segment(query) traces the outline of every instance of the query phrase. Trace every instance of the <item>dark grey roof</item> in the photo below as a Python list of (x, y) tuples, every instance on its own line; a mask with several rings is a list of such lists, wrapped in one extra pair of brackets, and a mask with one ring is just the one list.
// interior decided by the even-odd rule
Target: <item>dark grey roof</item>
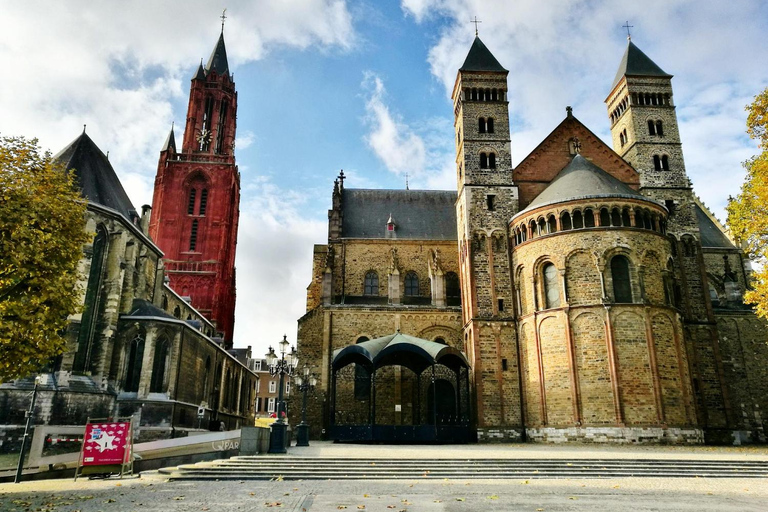
[(697, 219), (699, 224), (702, 247), (736, 249), (734, 245), (715, 223), (709, 217), (697, 203), (695, 206)]
[(174, 132), (173, 127), (172, 127), (168, 136), (165, 142), (161, 151), (166, 151), (172, 148), (175, 153), (176, 149), (176, 145)]
[(612, 88), (616, 86), (623, 76), (654, 76), (671, 78), (672, 76), (665, 72), (646, 55), (633, 43), (629, 40), (627, 48), (623, 56), (613, 83)]
[(385, 238), (387, 222), (391, 214), (396, 227), (396, 238), (435, 240), (457, 240), (457, 234), (455, 206), (456, 192), (450, 191), (353, 189), (344, 189), (342, 197), (343, 220), (341, 236), (349, 238)]
[(177, 319), (152, 303), (143, 299), (133, 298), (132, 307), (130, 311), (126, 316), (137, 317), (155, 317), (172, 319), (177, 320)]
[(479, 37), (475, 37), (475, 39), (462, 66), (460, 67), (459, 71), (483, 71), (506, 72), (508, 71), (501, 65), (484, 44)]
[(435, 364), (442, 364), (453, 369), (469, 366), (464, 354), (457, 349), (444, 344), (418, 338), (397, 332), (383, 337), (351, 345), (334, 351), (332, 362), (333, 369), (337, 370), (351, 363), (370, 365), (376, 368), (392, 365), (405, 366), (418, 374)]
[(528, 211), (543, 206), (578, 199), (608, 197), (623, 197), (637, 199), (645, 199), (643, 196), (579, 154), (577, 154), (566, 167), (562, 169), (549, 185), (537, 196), (531, 202), (523, 211)]
[(131, 219), (137, 213), (106, 156), (96, 145), (84, 131), (80, 136), (58, 153), (54, 158), (64, 164), (67, 170), (74, 170), (77, 182), (83, 196), (90, 201), (117, 211)]
[(206, 75), (205, 70), (203, 66), (202, 59), (201, 60), (201, 61), (195, 75), (192, 79), (195, 80), (204, 80), (206, 79)]
[(206, 72), (214, 71), (220, 75), (223, 75), (228, 72), (228, 63), (224, 40), (222, 32), (214, 49), (210, 56), (206, 66)]

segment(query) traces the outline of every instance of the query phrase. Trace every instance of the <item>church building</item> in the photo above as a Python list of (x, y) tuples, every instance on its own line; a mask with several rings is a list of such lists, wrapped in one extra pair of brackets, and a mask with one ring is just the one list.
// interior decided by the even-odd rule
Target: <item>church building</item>
[(309, 403), (311, 435), (343, 441), (551, 441), (701, 443), (766, 442), (768, 329), (741, 300), (750, 280), (748, 261), (705, 205), (695, 196), (685, 168), (671, 77), (629, 40), (605, 101), (613, 140), (609, 146), (579, 121), (569, 106), (561, 123), (513, 169), (511, 161), (508, 72), (477, 37), (457, 75), (453, 93), (457, 187), (456, 191), (346, 189), (342, 172), (334, 183), (326, 244), (315, 246), (305, 315), (298, 320), (299, 357), (319, 362), (318, 399)]

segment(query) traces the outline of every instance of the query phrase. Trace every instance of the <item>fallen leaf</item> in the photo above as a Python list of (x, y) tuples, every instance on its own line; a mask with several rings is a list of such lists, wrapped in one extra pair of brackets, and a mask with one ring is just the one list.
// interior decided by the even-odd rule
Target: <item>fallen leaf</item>
[(112, 498), (109, 498), (102, 503), (112, 503), (116, 502), (116, 500)]
[(575, 497), (571, 496), (570, 498), (569, 496), (569, 500), (576, 500), (579, 498)]
[(492, 496), (488, 496), (488, 499), (494, 500), (498, 500), (500, 498), (496, 495), (490, 495)]
[(364, 510), (366, 508), (365, 505), (359, 505), (358, 504), (357, 509), (362, 510)]
[(177, 496), (172, 499), (179, 501), (186, 499), (185, 498), (184, 496), (183, 496)]
[(336, 508), (340, 510), (344, 509), (347, 509), (347, 506), (341, 505), (340, 505)]
[(456, 501), (460, 501), (461, 502), (465, 501), (465, 498), (456, 498)]

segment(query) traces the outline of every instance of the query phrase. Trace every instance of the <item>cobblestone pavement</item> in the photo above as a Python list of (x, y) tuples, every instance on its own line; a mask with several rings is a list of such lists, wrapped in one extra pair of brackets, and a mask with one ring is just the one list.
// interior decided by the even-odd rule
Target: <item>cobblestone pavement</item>
[(150, 482), (135, 478), (121, 481), (55, 480), (17, 484), (0, 484), (0, 511), (79, 511), (83, 512), (108, 511), (254, 511), (281, 510), (301, 512), (336, 511), (340, 510), (377, 512), (406, 511), (420, 512), (455, 511), (520, 511), (543, 512), (586, 510), (593, 511), (720, 511), (766, 511), (768, 501), (768, 482), (754, 479), (678, 479), (634, 478), (597, 480), (443, 481), (360, 481), (265, 482), (245, 481), (213, 482)]

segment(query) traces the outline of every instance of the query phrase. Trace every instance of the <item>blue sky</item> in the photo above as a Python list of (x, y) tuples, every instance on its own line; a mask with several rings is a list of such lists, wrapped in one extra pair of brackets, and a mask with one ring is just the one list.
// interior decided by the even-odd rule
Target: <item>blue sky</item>
[(89, 135), (109, 156), (136, 207), (150, 202), (158, 152), (173, 121), (183, 127), (190, 79), (201, 57), (207, 59), (218, 37), (220, 9), (227, 8), (226, 44), (239, 95), (237, 158), (242, 176), (241, 222), (237, 257), (238, 287), (235, 345), (252, 345), (258, 355), (286, 334), (295, 341), (296, 319), (303, 314), (313, 244), (325, 242), (332, 180), (343, 167), (351, 187), (404, 188), (406, 172), (412, 188), (452, 189), (455, 185), (451, 86), (475, 34), (470, 18), (478, 16), (480, 37), (509, 72), (513, 165), (518, 163), (564, 118), (566, 105), (573, 105), (575, 115), (604, 140), (610, 141), (604, 101), (626, 45), (625, 20), (632, 24), (633, 41), (663, 69), (671, 73), (688, 173), (698, 194), (721, 219), (728, 195), (736, 195), (743, 176), (741, 162), (757, 151), (744, 132), (745, 105), (768, 84), (768, 5), (761, 1), (681, 0), (610, 1), (606, 0), (423, 0), (379, 1), (351, 0), (167, 1), (0, 1), (0, 62), (4, 63), (4, 78), (0, 83), (0, 134), (38, 137), (42, 146), (56, 152), (76, 137), (87, 123)]

